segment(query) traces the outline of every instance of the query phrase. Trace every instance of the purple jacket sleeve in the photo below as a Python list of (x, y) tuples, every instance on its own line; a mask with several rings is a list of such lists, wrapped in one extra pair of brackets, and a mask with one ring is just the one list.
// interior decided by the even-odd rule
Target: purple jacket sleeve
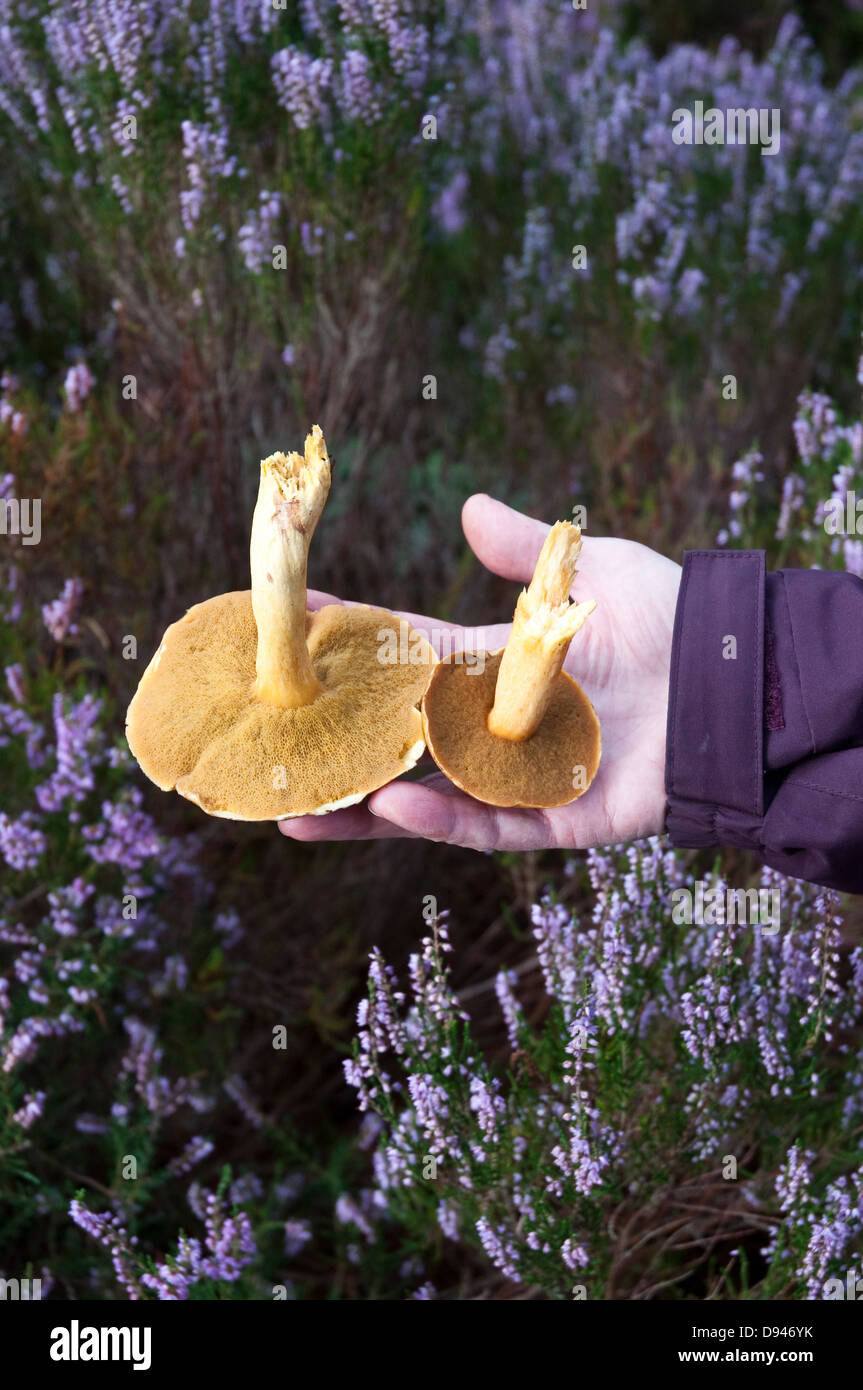
[(863, 893), (863, 581), (845, 572), (782, 570), (767, 575), (763, 551), (691, 551), (685, 555), (672, 647), (666, 762), (667, 829), (673, 844), (683, 847), (734, 846), (755, 850), (766, 864), (786, 874), (840, 890)]

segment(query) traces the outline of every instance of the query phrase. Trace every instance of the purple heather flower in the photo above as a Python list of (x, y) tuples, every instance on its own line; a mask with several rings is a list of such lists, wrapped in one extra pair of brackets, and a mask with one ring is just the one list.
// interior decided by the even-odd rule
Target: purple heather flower
[(25, 702), (26, 695), (23, 684), (23, 669), (19, 662), (5, 668), (5, 675), (6, 681), (13, 698), (21, 704)]
[(73, 1199), (69, 1208), (69, 1213), (76, 1225), (96, 1240), (109, 1252), (116, 1276), (130, 1300), (135, 1301), (141, 1298), (140, 1286), (134, 1268), (134, 1248), (137, 1244), (137, 1237), (130, 1237), (117, 1214), (96, 1214), (78, 1199)]
[(568, 1269), (575, 1271), (586, 1267), (589, 1263), (589, 1257), (584, 1246), (574, 1242), (571, 1238), (567, 1238), (561, 1248), (561, 1255)]
[(175, 1157), (169, 1164), (171, 1171), (178, 1176), (184, 1175), (213, 1152), (214, 1146), (212, 1142), (200, 1136), (194, 1136), (184, 1147), (180, 1154)]
[(245, 221), (239, 230), (237, 239), (239, 248), (247, 270), (257, 273), (270, 263), (273, 253), (274, 225), (281, 211), (281, 201), (279, 195), (264, 190), (260, 195), (260, 207), (247, 212)]
[(518, 1283), (522, 1282), (517, 1266), (519, 1262), (518, 1252), (506, 1228), (502, 1223), (494, 1228), (486, 1217), (481, 1217), (476, 1222), (476, 1229), (485, 1250), (494, 1264), (505, 1276)]
[(374, 1230), (366, 1214), (358, 1204), (355, 1199), (344, 1193), (338, 1199), (335, 1206), (335, 1218), (342, 1225), (353, 1225), (361, 1231), (368, 1243), (374, 1243), (375, 1239)]
[(374, 1146), (384, 1127), (384, 1123), (381, 1117), (373, 1112), (369, 1112), (364, 1115), (358, 1132), (357, 1141), (360, 1148), (367, 1151)]
[(85, 362), (81, 362), (69, 369), (65, 377), (64, 388), (67, 409), (73, 412), (78, 412), (95, 383), (95, 379)]
[(466, 171), (459, 169), (439, 195), (434, 207), (434, 214), (443, 231), (448, 235), (453, 236), (459, 233), (467, 223), (467, 215), (462, 204), (469, 186), (469, 179)]
[(343, 115), (350, 121), (370, 125), (377, 121), (382, 113), (381, 100), (372, 76), (370, 59), (362, 49), (347, 49), (340, 68), (337, 89), (337, 99)]
[(213, 920), (213, 930), (222, 937), (222, 943), (225, 949), (229, 949), (238, 943), (243, 937), (245, 933), (240, 923), (239, 915), (235, 909), (231, 908), (217, 913)]
[(105, 1118), (86, 1112), (76, 1117), (75, 1128), (79, 1133), (93, 1135), (102, 1135), (108, 1132), (109, 1124)]
[(53, 713), (56, 747), (56, 770), (47, 780), (36, 787), (35, 794), (42, 811), (56, 811), (81, 802), (94, 787), (94, 746), (98, 737), (98, 721), (101, 711), (101, 702), (91, 695), (86, 695), (77, 703), (70, 702), (64, 707), (63, 697), (58, 692), (53, 699)]
[(135, 874), (150, 860), (159, 858), (165, 851), (165, 845), (149, 815), (141, 810), (143, 795), (138, 787), (125, 788), (116, 801), (103, 801), (101, 808), (102, 820), (83, 828), (82, 835), (87, 844), (87, 853), (94, 862), (101, 864), (111, 863), (120, 865), (127, 874)]
[(47, 846), (45, 834), (38, 826), (33, 813), (25, 812), (16, 820), (12, 820), (5, 812), (0, 811), (0, 853), (11, 868), (22, 872), (36, 867), (45, 853)]
[[(36, 722), (22, 707), (0, 702), (0, 719), (8, 734), (24, 740), (27, 761), (31, 768), (36, 769), (43, 765), (47, 756), (45, 748), (45, 732), (41, 724)], [(7, 734), (0, 734), (0, 747), (5, 746), (9, 741)]]
[(141, 1276), (141, 1284), (155, 1291), (161, 1301), (180, 1301), (188, 1299), (192, 1287), (202, 1279), (236, 1282), (245, 1267), (258, 1255), (248, 1216), (243, 1211), (227, 1217), (216, 1194), (207, 1192), (203, 1197), (203, 1219), (205, 1223), (205, 1239), (203, 1247), (199, 1240), (181, 1237), (178, 1242), (177, 1253), (158, 1265), (155, 1274), (146, 1273)]
[(290, 1204), (296, 1201), (304, 1189), (306, 1182), (304, 1174), (300, 1172), (293, 1172), (287, 1174), (275, 1184), (273, 1191), (276, 1202), (283, 1206)]
[(459, 1238), (459, 1215), (457, 1209), (449, 1202), (442, 1200), (438, 1203), (437, 1214), (438, 1223), (443, 1234), (454, 1241)]
[(518, 979), (514, 971), (500, 970), (497, 975), (495, 981), (495, 987), (498, 1001), (506, 1026), (508, 1039), (512, 1047), (518, 1046), (518, 1031), (523, 1020), (520, 1008), (513, 992)]
[(264, 1192), (264, 1186), (262, 1181), (255, 1173), (245, 1173), (233, 1181), (229, 1187), (227, 1196), (229, 1204), (233, 1206), (239, 1206), (246, 1205), (263, 1198)]
[(408, 1074), (407, 1083), (415, 1115), (429, 1145), (429, 1152), (438, 1157), (451, 1150), (452, 1142), (446, 1131), (450, 1116), (448, 1095), (445, 1087), (438, 1083), (428, 1074)]
[(172, 992), (181, 993), (185, 988), (188, 981), (188, 967), (183, 956), (179, 955), (174, 955), (165, 958), (161, 973), (153, 982), (151, 987), (154, 997), (161, 998)]
[(197, 1084), (184, 1078), (172, 1083), (158, 1073), (162, 1058), (162, 1050), (158, 1045), (155, 1030), (133, 1017), (126, 1017), (122, 1022), (130, 1038), (129, 1046), (121, 1061), (120, 1070), (122, 1075), (129, 1075), (133, 1080), (136, 1092), (150, 1114), (159, 1118), (170, 1116), (182, 1105), (188, 1105), (199, 1112), (209, 1107), (210, 1101), (198, 1092)]
[(279, 103), (290, 115), (297, 130), (308, 130), (313, 124), (324, 123), (327, 111), (327, 102), (332, 84), (333, 64), (329, 58), (312, 57), (290, 46), (275, 54), (272, 60), (272, 76)]
[(310, 1224), (307, 1220), (291, 1219), (284, 1223), (284, 1234), (285, 1252), (288, 1257), (292, 1258), (301, 1252), (312, 1237)]
[(547, 992), (561, 1003), (567, 1024), (572, 1016), (580, 990), (575, 941), (576, 925), (569, 910), (544, 897), (542, 902), (531, 907), (531, 917), (538, 955)]
[(25, 1093), (21, 1107), (9, 1117), (10, 1124), (19, 1126), (23, 1129), (28, 1129), (42, 1116), (46, 1095), (44, 1091)]
[(81, 579), (74, 578), (66, 581), (61, 594), (58, 598), (42, 607), (42, 614), (45, 625), (53, 639), (58, 643), (63, 641), (69, 635), (75, 635), (79, 630), (74, 620), (84, 591)]
[(496, 1079), (488, 1082), (479, 1077), (473, 1076), (470, 1080), (470, 1108), (475, 1113), (480, 1130), (486, 1140), (496, 1140), (500, 1138), (500, 1121), (506, 1113), (506, 1104), (499, 1094), (500, 1084)]
[(223, 1086), (225, 1091), (235, 1103), (250, 1125), (256, 1129), (260, 1129), (264, 1123), (264, 1118), (257, 1105), (248, 1086), (241, 1076), (233, 1074), (224, 1079)]
[(93, 885), (88, 883), (79, 876), (68, 885), (49, 892), (47, 898), (49, 905), (49, 916), (53, 929), (61, 936), (70, 937), (77, 934), (81, 909), (94, 892)]

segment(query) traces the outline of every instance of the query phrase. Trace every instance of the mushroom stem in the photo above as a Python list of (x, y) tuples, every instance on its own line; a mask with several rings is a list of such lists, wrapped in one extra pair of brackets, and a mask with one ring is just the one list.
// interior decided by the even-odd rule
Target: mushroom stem
[(258, 632), (255, 693), (259, 699), (290, 709), (310, 703), (324, 690), (313, 668), (306, 644), (306, 576), (309, 544), (330, 488), (330, 467), (322, 432), (317, 425), (305, 439), (304, 455), (275, 453), (262, 462), (258, 497), (253, 518), (250, 549), (252, 605)]
[(569, 603), (569, 597), (581, 548), (581, 529), (567, 522), (558, 522), (552, 528), (541, 551), (530, 586), (520, 594), (516, 607), (512, 629), (500, 663), (493, 706), (488, 717), (488, 731), (497, 736), (514, 742), (528, 739), (539, 726), (547, 709), (555, 679), (560, 672), (573, 637), (596, 606), (594, 599), (577, 605)]

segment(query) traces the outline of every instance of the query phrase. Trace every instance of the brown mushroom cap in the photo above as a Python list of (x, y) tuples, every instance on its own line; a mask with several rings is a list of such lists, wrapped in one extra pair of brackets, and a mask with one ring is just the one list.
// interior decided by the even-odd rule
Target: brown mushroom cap
[(547, 709), (539, 726), (530, 737), (516, 742), (491, 734), (487, 721), (495, 699), (495, 690), (503, 650), (485, 656), (484, 669), (480, 670), (474, 654), (459, 654), (437, 664), (422, 703), (423, 729), (428, 748), (438, 766), (461, 789), (487, 804), (504, 807), (550, 808), (573, 801), (587, 789), (599, 766), (601, 751), (600, 723), (591, 703), (578, 684), (563, 670), (553, 680)]
[[(250, 590), (220, 595), (191, 607), (182, 619), (170, 626), (142, 678), (127, 714), (127, 741), (143, 770), (162, 790), (174, 789), (212, 815), (245, 820), (270, 820), (324, 812), (352, 804), (416, 764), (424, 749), (419, 703), (436, 660), (429, 643), (404, 620), (380, 608), (329, 605), (306, 615), (306, 643), (313, 668), (324, 689), (310, 702), (291, 709), (261, 699), (255, 694), (257, 631)], [(386, 654), (386, 636), (395, 633), (400, 640), (401, 660)]]

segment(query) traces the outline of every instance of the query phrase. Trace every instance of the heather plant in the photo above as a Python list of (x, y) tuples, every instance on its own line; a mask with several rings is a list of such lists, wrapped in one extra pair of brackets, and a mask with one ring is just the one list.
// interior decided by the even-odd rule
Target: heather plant
[[(582, 914), (549, 894), (532, 909), (535, 954), (493, 980), (506, 1042), (496, 1059), (478, 1044), (473, 1023), (450, 982), (451, 926), (442, 913), (409, 963), (407, 989), (375, 951), (347, 1078), (377, 1132), (372, 1180), (357, 1208), (356, 1225), (369, 1238), (396, 1220), (437, 1250), (478, 1246), (506, 1279), (549, 1298), (752, 1297), (821, 1298), (827, 1281), (859, 1266), (863, 1244), (863, 1175), (856, 1143), (863, 1105), (859, 1020), (863, 993), (863, 953), (842, 951), (837, 895), (764, 870), (758, 891), (782, 898), (781, 926), (741, 921), (717, 869), (705, 881), (704, 925), (685, 925), (678, 891), (691, 882), (687, 857), (653, 840), (586, 856), (594, 906)], [(543, 1013), (519, 999), (529, 971), (540, 974), (546, 999)], [(419, 1297), (435, 1296), (428, 1280)]]
[[(773, 564), (844, 570), (863, 578), (863, 504), (863, 467), (863, 421), (858, 414), (847, 421), (829, 393), (807, 389), (800, 394), (793, 426), (795, 457), (790, 467), (764, 455), (755, 445), (732, 465), (733, 486), (728, 498), (728, 518), (717, 536), (717, 544), (764, 546)], [(863, 356), (858, 361), (857, 381), (863, 388)]]
[[(166, 6), (105, 6), (97, 0), (40, 8), (6, 0), (1, 95), (5, 137), (23, 141), (38, 159), (31, 171), (54, 190), (42, 198), (46, 215), (67, 192), (79, 217), (130, 218), (134, 236), (168, 158), (181, 172), (173, 192), (174, 257), (195, 262), (223, 243), (253, 277), (271, 262), (276, 231), (288, 233), (290, 260), (313, 275), (315, 259), (334, 247), (337, 212), (344, 222), (363, 173), (380, 180), (386, 161), (414, 146), (414, 180), (426, 181), (440, 233), (456, 238), (471, 217), (471, 197), (521, 183), (527, 191), (524, 222), (503, 263), (504, 304), (512, 311), (485, 348), (487, 370), (498, 376), (518, 338), (540, 338), (569, 317), (586, 288), (572, 272), (567, 237), (584, 233), (592, 243), (588, 280), (614, 281), (637, 317), (685, 329), (707, 297), (717, 307), (716, 323), (737, 328), (747, 299), (765, 293), (753, 307), (765, 333), (785, 324), (800, 293), (821, 290), (827, 251), (852, 265), (861, 147), (850, 106), (860, 75), (851, 71), (835, 92), (824, 87), (821, 66), (797, 20), (787, 18), (761, 64), (729, 39), (714, 53), (685, 44), (657, 61), (639, 42), (619, 46), (610, 28), (597, 32), (594, 19), (545, 3), (432, 7), (413, 0), (362, 0), (342, 6), (196, 3), (177, 0)], [(698, 100), (730, 107), (775, 107), (782, 113), (783, 160), (728, 144), (681, 147), (670, 140), (672, 110)], [(303, 219), (324, 194), (331, 214), (329, 227)], [(264, 158), (272, 161), (270, 187), (259, 187)], [(363, 229), (345, 226), (340, 239), (354, 242)], [(270, 148), (261, 153), (257, 132), (269, 128)]]
[[(481, 104), (482, 78), (466, 61), (462, 74), (466, 108), (485, 129), (484, 142), (502, 157), (512, 142), (531, 164), (530, 195), (518, 244), (504, 263), (503, 300), (509, 312), (485, 352), (489, 372), (507, 377), (507, 360), (517, 369), (526, 347), (560, 337), (559, 351), (567, 353), (566, 330), (580, 299), (613, 292), (642, 325), (670, 325), (680, 359), (690, 354), (706, 316), (723, 337), (751, 320), (762, 346), (767, 336), (792, 322), (795, 302), (828, 276), (828, 248), (853, 275), (861, 229), (852, 208), (863, 148), (851, 105), (861, 75), (850, 71), (835, 92), (823, 86), (821, 64), (795, 18), (785, 19), (764, 62), (758, 62), (730, 38), (714, 52), (683, 44), (656, 61), (637, 41), (621, 48), (606, 29), (575, 69), (566, 64), (566, 45), (554, 46), (557, 57), (550, 60), (542, 5), (520, 12), (518, 42), (507, 46), (516, 100), (490, 112)], [(781, 113), (781, 158), (732, 143), (678, 145), (669, 136), (673, 112), (701, 100), (705, 107), (770, 109)], [(574, 274), (567, 238), (584, 244), (584, 277)], [(556, 12), (559, 26), (570, 23), (563, 11)]]
[[(15, 265), (13, 206), (26, 197), (29, 217), (55, 229), (53, 253), (36, 272), (23, 273), (17, 303), (4, 305), (7, 329), (19, 313), (37, 342), (46, 322), (40, 297), (49, 294), (56, 313), (67, 293), (80, 324), (81, 259), (86, 256), (105, 290), (152, 340), (137, 349), (171, 361), (198, 332), (217, 327), (211, 338), (221, 371), (249, 319), (264, 319), (281, 378), (291, 374), (314, 300), (337, 338), (343, 316), (336, 301), (329, 302), (327, 280), (338, 270), (341, 292), (347, 292), (352, 260), (366, 269), (369, 245), (385, 228), (365, 185), (371, 169), (382, 180), (401, 149), (409, 157), (430, 78), (429, 21), (423, 5), (363, 4), (341, 6), (201, 3), (108, 6), (88, 0), (69, 6), (35, 7), (12, 0), (2, 6), (4, 44), (0, 67), (0, 138), (31, 156), (4, 183), (9, 216), (6, 256)], [(63, 244), (56, 235), (56, 212), (62, 205), (69, 235)], [(220, 319), (229, 292), (233, 324)], [(248, 351), (261, 353), (258, 334)], [(256, 358), (240, 364), (252, 372)]]
[[(244, 935), (236, 911), (217, 907), (201, 866), (199, 835), (160, 831), (130, 775), (131, 755), (117, 737), (111, 700), (86, 689), (74, 652), (84, 614), (82, 585), (73, 577), (40, 613), (22, 599), (15, 566), (6, 566), (0, 616), (0, 643), (4, 664), (4, 695), (0, 702), (0, 859), (0, 1264), (6, 1277), (26, 1277), (20, 1259), (42, 1280), (42, 1295), (153, 1298), (219, 1297), (229, 1284), (237, 1297), (256, 1296), (261, 1278), (244, 1285), (243, 1272), (266, 1251), (291, 1211), (300, 1183), (280, 1170), (291, 1145), (284, 1140), (266, 1186), (253, 1172), (234, 1176), (217, 1161), (211, 1188), (197, 1179), (216, 1147), (215, 1135), (227, 1112), (238, 1113), (254, 1133), (265, 1123), (247, 1084), (210, 1045), (197, 1054), (189, 1043), (212, 1010), (223, 1032), (231, 1016), (224, 1003), (226, 959)], [(158, 1221), (163, 1203), (187, 1205), (187, 1218), (170, 1249)], [(187, 930), (194, 921), (207, 920), (203, 935)], [(15, 489), (11, 474), (4, 479), (4, 497)], [(267, 1258), (287, 1259), (287, 1245)], [(277, 1266), (271, 1284), (285, 1278)], [(188, 927), (178, 941), (177, 921)]]
[[(166, 838), (142, 807), (142, 792), (128, 782), (129, 753), (107, 735), (102, 701), (77, 682), (54, 678), (32, 658), (36, 645), (32, 617), (11, 587), (5, 596), (2, 615), (6, 697), (0, 704), (0, 721), (4, 796), (0, 822), (0, 849), (4, 862), (0, 902), (0, 948), (5, 959), (0, 985), (0, 1072), (2, 1076), (2, 1138), (6, 1197), (22, 1183), (27, 1205), (47, 1213), (61, 1197), (56, 1187), (33, 1189), (32, 1156), (42, 1126), (66, 1128), (73, 1134), (103, 1136), (110, 1151), (131, 1156), (133, 1179), (139, 1163), (149, 1165), (162, 1123), (179, 1108), (206, 1109), (207, 1102), (194, 1079), (164, 1077), (155, 1029), (140, 1017), (158, 998), (173, 995), (185, 985), (189, 966), (181, 956), (166, 957), (148, 979), (146, 965), (158, 957), (167, 925), (161, 909), (173, 896), (193, 907), (203, 892), (193, 837)], [(112, 1035), (116, 1061), (113, 1077), (87, 1096), (91, 1110), (83, 1109), (82, 1098), (54, 1086), (59, 1056), (82, 1066), (89, 1051), (101, 1052), (103, 1032)], [(74, 578), (42, 612), (44, 626), (59, 651), (76, 632), (81, 586)]]
[[(810, 41), (790, 16), (760, 61), (729, 38), (715, 52), (684, 44), (657, 58), (640, 41), (623, 42), (591, 13), (543, 0), (466, 5), (380, 0), (334, 5), (175, 0), (166, 5), (46, 4), (3, 0), (0, 66), (0, 150), (5, 150), (0, 253), (11, 285), (0, 310), (0, 332), (52, 366), (57, 345), (86, 332), (85, 348), (113, 358), (112, 391), (132, 377), (156, 410), (169, 406), (180, 381), (193, 394), (221, 502), (252, 428), (268, 440), (286, 413), (323, 416), (333, 436), (353, 434), (349, 471), (370, 485), (369, 454), (388, 445), (467, 452), (480, 484), (494, 439), (495, 483), (501, 485), (501, 437), (518, 483), (537, 484), (535, 456), (561, 460), (561, 483), (611, 507), (632, 487), (632, 466), (652, 485), (680, 427), (697, 457), (708, 439), (735, 448), (755, 431), (764, 395), (780, 377), (796, 392), (814, 372), (840, 362), (859, 318), (861, 147), (856, 70), (829, 87)], [(695, 104), (781, 112), (781, 155), (765, 157), (758, 146), (674, 144), (671, 115)], [(719, 395), (728, 372), (739, 382), (735, 405)], [(684, 446), (678, 467), (707, 478)], [(425, 407), (441, 392), (449, 398), (447, 413)], [(772, 431), (788, 424), (778, 405)], [(571, 479), (562, 462), (577, 452)]]

